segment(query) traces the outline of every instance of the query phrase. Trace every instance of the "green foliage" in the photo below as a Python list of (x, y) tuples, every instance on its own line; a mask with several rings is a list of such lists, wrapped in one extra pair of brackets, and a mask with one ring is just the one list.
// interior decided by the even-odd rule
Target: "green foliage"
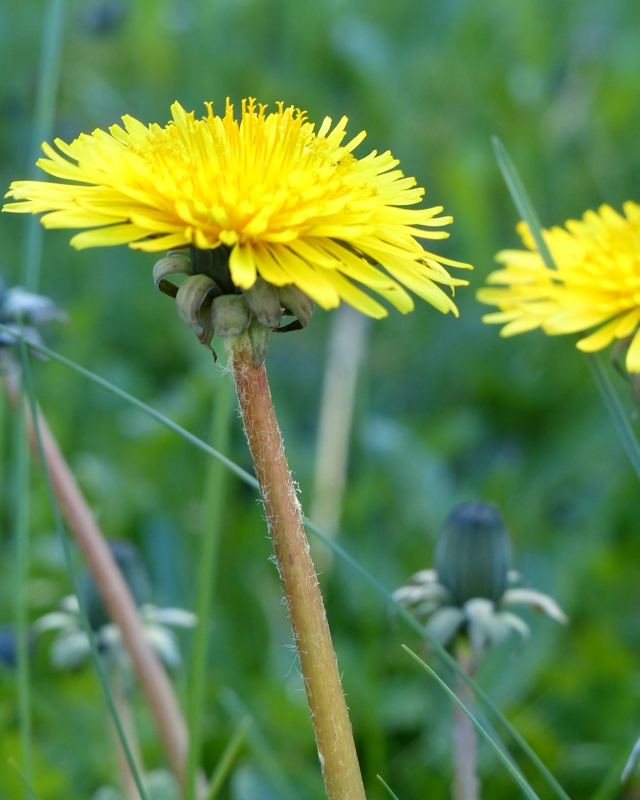
[[(427, 203), (442, 203), (457, 219), (440, 252), (475, 264), (471, 288), (457, 291), (461, 318), (443, 317), (424, 304), (406, 318), (396, 313), (374, 325), (359, 385), (349, 478), (340, 543), (391, 590), (432, 562), (434, 537), (454, 504), (473, 498), (497, 503), (514, 539), (514, 564), (532, 585), (557, 597), (573, 621), (567, 630), (532, 618), (533, 640), (516, 654), (506, 647), (489, 656), (477, 677), (547, 763), (572, 797), (594, 796), (638, 735), (640, 648), (637, 581), (640, 553), (638, 484), (571, 337), (550, 338), (536, 332), (506, 341), (480, 322), (481, 308), (474, 299), (497, 250), (516, 245), (516, 215), (491, 151), (490, 135), (499, 134), (516, 162), (544, 225), (556, 224), (600, 203), (638, 199), (640, 156), (637, 146), (640, 9), (634, 1), (442, 2), (336, 0), (312, 5), (286, 0), (71, 0), (68, 6), (55, 134), (68, 139), (130, 113), (146, 121), (165, 122), (173, 99), (199, 112), (210, 98), (220, 111), (226, 95), (297, 103), (315, 120), (348, 114), (352, 134), (364, 127), (369, 135), (358, 152), (389, 147), (427, 190)], [(214, 590), (203, 725), (203, 767), (211, 774), (247, 711), (256, 719), (219, 798), (321, 798), (323, 793), (302, 685), (290, 647), (292, 640), (263, 520), (253, 490), (230, 478)], [(203, 529), (207, 456), (53, 360), (33, 365), (37, 396), (107, 535), (136, 542), (144, 552), (158, 604), (193, 608)], [(225, 379), (152, 281), (153, 257), (120, 248), (76, 253), (68, 247), (69, 231), (46, 233), (41, 288), (71, 315), (68, 326), (52, 323), (44, 335), (55, 348), (154, 406), (202, 438), (208, 436), (213, 385)], [(337, 561), (330, 575), (321, 576), (370, 799), (389, 797), (375, 777), (381, 773), (401, 798), (450, 796), (450, 703), (399, 650), (407, 634), (368, 587)], [(46, 640), (35, 647), (31, 673), (34, 738), (34, 786), (41, 800), (83, 800), (117, 779), (104, 705), (93, 673), (53, 674), (48, 664)], [(279, 417), (305, 509), (311, 500), (318, 405), (330, 315), (317, 310), (306, 331), (273, 338), (267, 364)], [(0, 183), (27, 176), (43, 19), (41, 2), (5, 3), (0, 13)], [(42, 615), (70, 590), (41, 474), (31, 470), (29, 619)], [(0, 425), (0, 626), (14, 622), (12, 435), (17, 419), (4, 409)], [(7, 759), (20, 760), (14, 672), (0, 672), (0, 797), (18, 797), (24, 788)], [(26, 219), (0, 215), (0, 274), (9, 283), (20, 282)], [(488, 750), (480, 752), (485, 796), (498, 800), (514, 797), (512, 780)], [(162, 751), (140, 696), (134, 702), (146, 768), (162, 767)], [(247, 469), (251, 464), (237, 421), (227, 454)], [(548, 790), (524, 759), (520, 767), (539, 795)], [(630, 416), (630, 390), (614, 375), (613, 380)], [(175, 676), (183, 696), (185, 675)]]

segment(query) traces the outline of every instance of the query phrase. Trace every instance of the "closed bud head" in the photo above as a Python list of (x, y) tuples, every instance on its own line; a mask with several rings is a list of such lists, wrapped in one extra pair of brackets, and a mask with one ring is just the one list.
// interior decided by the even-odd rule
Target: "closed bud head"
[(455, 605), (460, 607), (472, 598), (485, 598), (497, 603), (507, 588), (508, 573), (511, 568), (512, 555), (510, 538), (498, 509), (491, 503), (471, 502), (457, 506), (447, 518), (436, 544), (435, 565), (439, 582), (450, 591)]

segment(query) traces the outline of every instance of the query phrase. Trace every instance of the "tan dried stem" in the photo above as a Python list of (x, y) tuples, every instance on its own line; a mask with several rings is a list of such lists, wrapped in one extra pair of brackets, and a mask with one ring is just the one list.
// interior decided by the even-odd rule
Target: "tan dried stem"
[[(135, 602), (129, 589), (88, 504), (79, 488), (71, 471), (40, 409), (38, 409), (40, 435), (54, 490), (63, 516), (83, 555), (111, 618), (120, 629), (125, 646), (142, 690), (156, 723), (171, 769), (182, 787), (186, 784), (186, 762), (188, 746), (188, 730), (171, 684), (159, 659), (147, 640)], [(3, 383), (9, 403), (15, 408), (20, 401), (20, 374), (18, 369), (8, 366), (3, 373)], [(31, 414), (27, 408), (27, 428), (31, 450), (38, 459), (38, 445)]]
[(273, 406), (264, 366), (253, 367), (250, 337), (244, 335), (228, 339), (228, 347), (241, 413), (259, 484), (285, 596), (290, 616), (316, 737), (319, 756), (329, 800), (366, 800), (350, 722), (323, 602), (303, 526), (296, 490), (290, 474)]

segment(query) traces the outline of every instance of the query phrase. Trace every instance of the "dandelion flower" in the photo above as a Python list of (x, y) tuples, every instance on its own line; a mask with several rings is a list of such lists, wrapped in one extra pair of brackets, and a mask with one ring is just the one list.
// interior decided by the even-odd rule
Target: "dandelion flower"
[(458, 313), (453, 302), (439, 285), (454, 287), (467, 282), (450, 277), (443, 265), (468, 267), (424, 250), (418, 239), (444, 239), (450, 234), (439, 229), (453, 221), (442, 214), (442, 206), (420, 209), (407, 208), (420, 202), (425, 192), (397, 168), (399, 162), (388, 152), (372, 152), (359, 160), (351, 152), (365, 139), (364, 131), (344, 145), (346, 116), (335, 127), (327, 116), (317, 132), (301, 110), (281, 105), (271, 113), (252, 99), (243, 102), (239, 122), (228, 99), (224, 116), (215, 116), (210, 103), (202, 120), (173, 103), (171, 120), (164, 128), (154, 123), (148, 127), (130, 116), (123, 117), (123, 125), (82, 135), (70, 144), (55, 139), (58, 152), (45, 142), (38, 166), (64, 183), (21, 181), (12, 182), (8, 196), (17, 201), (5, 205), (4, 211), (41, 213), (45, 228), (86, 228), (70, 240), (76, 249), (119, 244), (150, 252), (186, 247), (226, 251), (233, 285), (244, 291), (254, 286), (259, 275), (273, 287), (296, 286), (325, 309), (337, 307), (342, 300), (375, 319), (388, 315), (385, 308), (353, 282), (373, 290), (405, 314), (415, 306), (407, 288), (443, 312)]
[(587, 211), (581, 221), (569, 220), (564, 228), (556, 227), (543, 233), (558, 270), (548, 270), (537, 250), (526, 223), (520, 222), (518, 230), (528, 250), (504, 250), (495, 259), (505, 267), (489, 275), (487, 282), (497, 287), (480, 289), (477, 297), (481, 302), (497, 306), (501, 311), (482, 317), (486, 323), (506, 323), (500, 335), (509, 336), (540, 327), (549, 335), (584, 332), (597, 326), (595, 331), (578, 341), (577, 347), (584, 352), (598, 351), (609, 345), (614, 339), (631, 339), (625, 363), (629, 372), (640, 374), (640, 205), (628, 201), (624, 206), (624, 217), (605, 204), (597, 212)]

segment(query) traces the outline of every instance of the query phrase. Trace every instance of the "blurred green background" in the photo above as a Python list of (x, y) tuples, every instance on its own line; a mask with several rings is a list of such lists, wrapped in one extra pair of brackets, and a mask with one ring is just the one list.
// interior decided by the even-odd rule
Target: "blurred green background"
[[(427, 190), (427, 204), (441, 204), (456, 218), (451, 237), (437, 251), (475, 264), (469, 288), (458, 290), (459, 320), (421, 303), (407, 318), (395, 313), (372, 325), (358, 385), (341, 544), (391, 590), (432, 561), (433, 542), (444, 517), (457, 502), (474, 498), (497, 502), (514, 538), (517, 565), (529, 584), (556, 597), (572, 619), (567, 630), (525, 611), (534, 636), (520, 649), (511, 642), (489, 656), (478, 677), (574, 798), (620, 797), (618, 772), (640, 730), (640, 500), (638, 484), (571, 336), (552, 340), (538, 332), (506, 340), (479, 320), (484, 310), (474, 299), (499, 249), (517, 245), (515, 212), (494, 160), (489, 136), (499, 134), (517, 164), (545, 225), (560, 223), (592, 206), (639, 198), (640, 160), (640, 5), (634, 0), (393, 0), (331, 0), (306, 5), (294, 0), (71, 0), (67, 12), (55, 134), (66, 140), (129, 115), (164, 124), (174, 99), (201, 114), (206, 99), (222, 111), (225, 97), (288, 102), (308, 110), (311, 120), (348, 115), (350, 133), (369, 132), (357, 154), (389, 148)], [(244, 706), (255, 716), (257, 736), (244, 748), (222, 797), (246, 800), (324, 797), (303, 688), (291, 649), (292, 639), (261, 511), (251, 490), (231, 478), (215, 590), (205, 730), (205, 768), (213, 769)], [(107, 536), (132, 540), (142, 549), (159, 603), (193, 608), (207, 459), (193, 447), (57, 363), (36, 363), (37, 395)], [(209, 438), (214, 390), (223, 377), (150, 280), (154, 257), (119, 248), (74, 252), (66, 230), (45, 233), (41, 289), (69, 313), (70, 323), (49, 325), (47, 343), (149, 403), (204, 438)], [(445, 696), (400, 648), (401, 642), (420, 649), (420, 642), (348, 568), (338, 563), (322, 581), (370, 799), (386, 797), (375, 777), (380, 772), (402, 800), (449, 797), (451, 707)], [(44, 642), (35, 649), (32, 686), (36, 750), (36, 788), (42, 800), (87, 798), (116, 779), (105, 708), (93, 670), (53, 672)], [(317, 310), (307, 331), (273, 338), (268, 364), (274, 398), (304, 507), (312, 498), (318, 412), (331, 315)], [(0, 185), (28, 176), (44, 2), (23, 0), (0, 4)], [(33, 471), (31, 513), (30, 618), (49, 612), (70, 589), (40, 473)], [(13, 621), (12, 415), (3, 411), (0, 524), (0, 626)], [(8, 758), (20, 760), (13, 671), (0, 671), (0, 798), (16, 798), (22, 790)], [(27, 220), (3, 214), (0, 218), (0, 273), (10, 284), (20, 281)], [(484, 796), (497, 800), (518, 796), (513, 782), (488, 750), (480, 749)], [(151, 720), (138, 698), (136, 712), (147, 767), (164, 763)], [(250, 467), (239, 420), (234, 421), (231, 457)], [(544, 798), (551, 794), (525, 762), (524, 771)], [(631, 415), (630, 386), (613, 377)], [(177, 690), (184, 692), (185, 672), (176, 675)], [(186, 661), (190, 635), (181, 638)]]

